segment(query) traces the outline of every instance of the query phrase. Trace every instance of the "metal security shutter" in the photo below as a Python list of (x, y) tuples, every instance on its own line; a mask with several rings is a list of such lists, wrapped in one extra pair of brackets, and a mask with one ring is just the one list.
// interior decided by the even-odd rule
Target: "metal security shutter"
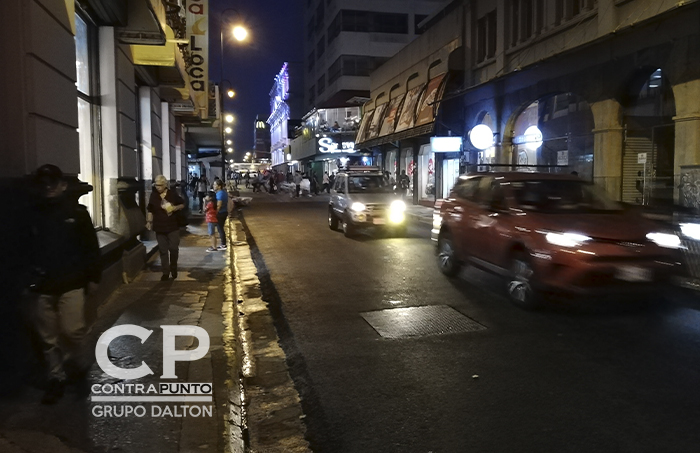
[(644, 164), (638, 164), (638, 153), (647, 153), (647, 161), (646, 168), (647, 174), (646, 179), (647, 187), (649, 187), (651, 180), (651, 171), (653, 167), (653, 148), (651, 140), (646, 137), (627, 137), (625, 141), (622, 166), (622, 201), (635, 204), (642, 204), (643, 200), (642, 193), (638, 190), (636, 181), (642, 177), (637, 174), (644, 171)]

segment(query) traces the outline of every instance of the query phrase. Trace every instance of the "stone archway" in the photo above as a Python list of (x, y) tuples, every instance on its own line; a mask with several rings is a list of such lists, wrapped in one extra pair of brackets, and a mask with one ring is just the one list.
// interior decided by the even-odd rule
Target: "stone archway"
[(513, 154), (511, 163), (518, 168), (554, 173), (567, 173), (576, 172), (581, 178), (589, 181), (593, 181), (593, 165), (594, 143), (593, 137), (594, 121), (590, 106), (583, 98), (573, 93), (561, 93), (540, 98), (521, 110), (514, 120), (512, 131)]
[(653, 205), (673, 204), (674, 183), (675, 125), (673, 119), (676, 111), (674, 97), (671, 85), (660, 68), (646, 68), (637, 72), (628, 85), (626, 95), (623, 99), (623, 125), (625, 133), (622, 162), (622, 201), (636, 204)]

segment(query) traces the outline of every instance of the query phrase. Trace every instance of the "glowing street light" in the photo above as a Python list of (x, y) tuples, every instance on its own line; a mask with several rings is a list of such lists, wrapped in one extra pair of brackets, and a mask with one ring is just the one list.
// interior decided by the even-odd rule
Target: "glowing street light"
[(245, 41), (248, 35), (248, 32), (246, 28), (240, 25), (238, 25), (233, 28), (232, 33), (235, 39), (240, 42)]
[[(224, 80), (223, 76), (224, 72), (224, 18), (227, 12), (231, 12), (236, 13), (240, 22), (241, 14), (236, 8), (225, 8), (218, 16), (220, 36), (220, 67), (219, 88), (223, 86)], [(220, 121), (221, 134), (221, 147), (222, 169), (222, 180), (226, 180), (224, 144), (225, 142), (224, 132), (229, 135), (233, 130), (229, 127), (223, 128), (223, 121)], [(249, 34), (247, 29), (242, 24), (237, 24), (231, 30), (234, 39), (240, 42), (245, 41)], [(223, 91), (219, 92), (221, 107), (219, 115), (223, 114), (224, 102)], [(226, 92), (228, 98), (233, 98), (236, 92), (230, 88)], [(232, 115), (228, 115), (224, 118), (227, 123), (232, 123), (234, 119)], [(226, 142), (227, 146), (232, 143)], [(219, 116), (220, 120), (223, 118)]]

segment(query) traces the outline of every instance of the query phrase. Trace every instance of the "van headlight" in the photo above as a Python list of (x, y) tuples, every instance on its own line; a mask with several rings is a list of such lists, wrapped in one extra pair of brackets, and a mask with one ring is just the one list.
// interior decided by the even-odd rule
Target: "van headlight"
[(350, 210), (357, 212), (361, 212), (365, 210), (367, 208), (366, 207), (363, 203), (359, 202), (354, 202), (351, 206)]
[(405, 222), (405, 215), (404, 213), (406, 209), (406, 204), (400, 200), (396, 200), (391, 203), (389, 210), (389, 221), (394, 224), (399, 224)]
[(585, 242), (591, 240), (591, 238), (587, 236), (581, 234), (575, 233), (558, 233), (550, 232), (545, 235), (546, 240), (551, 244), (560, 246), (565, 247), (578, 247)]
[(682, 248), (681, 240), (676, 234), (656, 232), (646, 234), (646, 238), (654, 243), (659, 246), (665, 248), (677, 249)]
[(400, 200), (396, 200), (391, 203), (390, 207), (390, 211), (395, 212), (404, 212), (406, 209), (406, 203)]

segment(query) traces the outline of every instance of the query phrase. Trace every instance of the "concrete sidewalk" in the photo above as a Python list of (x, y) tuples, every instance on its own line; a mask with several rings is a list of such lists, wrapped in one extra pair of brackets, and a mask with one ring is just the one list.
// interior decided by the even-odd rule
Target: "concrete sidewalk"
[[(121, 368), (136, 368), (144, 361), (154, 373), (141, 379), (121, 381), (105, 374), (99, 366), (93, 364), (86, 384), (69, 386), (64, 397), (54, 406), (40, 405), (42, 391), (40, 382), (28, 380), (0, 401), (0, 452), (50, 452), (54, 453), (105, 452), (240, 452), (253, 450), (246, 444), (246, 439), (265, 439), (265, 452), (305, 451), (304, 430), (298, 398), (293, 386), (281, 387), (279, 376), (287, 375), (284, 355), (279, 348), (273, 362), (269, 356), (277, 344), (277, 337), (265, 303), (255, 297), (256, 275), (244, 237), (238, 240), (236, 230), (243, 231), (232, 218), (229, 223), (229, 251), (209, 253), (205, 252), (209, 239), (201, 217), (194, 215), (193, 222), (181, 235), (179, 274), (176, 280), (162, 282), (158, 255), (152, 245), (147, 266), (132, 283), (123, 285), (100, 307), (86, 342), (88, 348), (94, 348), (99, 336), (113, 325), (132, 324), (151, 330), (152, 334), (143, 344), (136, 338), (125, 336), (113, 340), (109, 347), (110, 361)], [(96, 386), (131, 382), (145, 385), (176, 382), (212, 384), (211, 417), (187, 415), (153, 416), (154, 404), (142, 403), (148, 410), (147, 416), (109, 417), (99, 413), (109, 404), (91, 402)], [(206, 356), (196, 361), (176, 363), (177, 381), (161, 379), (163, 338), (161, 325), (181, 326), (190, 325), (202, 327), (209, 334), (210, 348)], [(178, 350), (195, 348), (195, 338), (178, 336), (175, 343)], [(270, 362), (276, 367), (275, 381), (268, 380)], [(274, 409), (285, 404), (284, 419)], [(253, 388), (249, 397), (243, 386), (247, 383)], [(246, 420), (246, 408), (253, 416)], [(282, 420), (277, 426), (270, 420)]]

